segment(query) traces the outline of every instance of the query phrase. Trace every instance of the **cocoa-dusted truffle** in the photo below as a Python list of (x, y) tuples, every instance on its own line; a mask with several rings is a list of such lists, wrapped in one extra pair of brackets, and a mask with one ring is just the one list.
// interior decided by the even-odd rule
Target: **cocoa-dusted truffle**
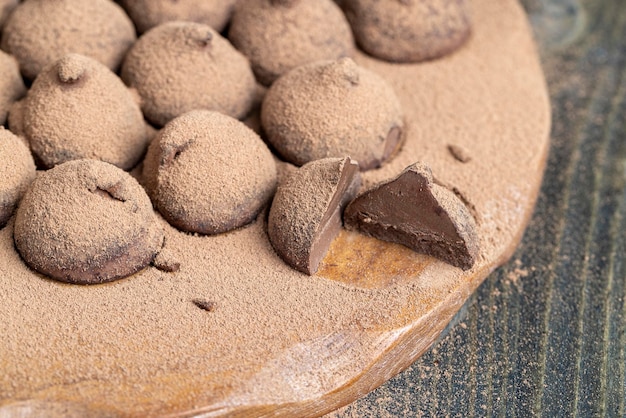
[(476, 259), (479, 247), (475, 221), (469, 210), (453, 192), (434, 183), (430, 168), (423, 164), (417, 163), (407, 167), (398, 177), (379, 185), (359, 196), (348, 205), (344, 213), (346, 228), (359, 230), (371, 236), (384, 240), (402, 244), (418, 252), (433, 256), (464, 270), (471, 269)]
[(6, 122), (9, 109), (12, 104), (26, 93), (26, 88), (20, 74), (17, 62), (13, 57), (0, 50), (0, 126)]
[(242, 0), (236, 4), (228, 36), (232, 43), (249, 58), (256, 77), (263, 85), (269, 85), (282, 74), (295, 67), (321, 60), (331, 60), (351, 55), (354, 48), (354, 41), (350, 27), (343, 13), (332, 0), (309, 1), (305, 0)]
[(395, 62), (417, 62), (437, 58), (456, 50), (467, 40), (472, 31), (467, 0), (395, 0), (389, 1), (367, 0), (342, 0), (342, 5), (353, 30), (358, 45), (366, 52), (378, 58)]
[(0, 0), (0, 29), (3, 27), (8, 17), (15, 7), (18, 5), (19, 1), (17, 0)]
[(159, 221), (144, 190), (130, 174), (110, 164), (94, 160), (74, 160), (60, 165), (39, 175), (26, 193), (17, 211), (14, 229), (15, 245), (25, 262), (33, 269), (52, 278), (65, 282), (87, 284), (107, 282), (130, 275), (149, 265), (162, 246), (164, 233)]
[(113, 71), (117, 70), (126, 52), (136, 39), (135, 30), (131, 21), (120, 6), (109, 0), (54, 0), (29, 0), (19, 4), (9, 17), (4, 27), (1, 48), (17, 58), (22, 74), (29, 79), (33, 79), (48, 64), (70, 53), (76, 53), (89, 56), (101, 62)]
[(401, 141), (404, 123), (400, 104), (392, 88), (378, 75), (357, 65), (350, 57), (334, 61), (323, 61), (296, 68), (277, 80), (268, 91), (262, 104), (261, 121), (269, 141), (282, 157), (295, 164), (300, 165), (316, 159), (349, 156), (358, 161), (361, 171), (378, 167), (397, 149)]
[(15, 208), (33, 179), (35, 178), (35, 165), (32, 157), (27, 147), (22, 140), (12, 133), (4, 128), (0, 126), (0, 180), (0, 222), (0, 229), (4, 226), (13, 213)]
[(245, 116), (250, 110), (254, 100), (256, 89), (255, 79), (247, 59), (213, 29), (206, 25), (189, 22), (173, 22), (160, 25), (143, 34), (129, 52), (122, 67), (121, 76), (128, 85), (137, 89), (142, 98), (142, 109), (147, 119), (157, 125), (162, 126), (170, 120), (191, 110), (198, 109), (214, 110), (239, 119)]
[(209, 25), (217, 31), (221, 32), (229, 21), (236, 0), (120, 0), (119, 2), (134, 22), (139, 33), (143, 33), (153, 27), (166, 22), (177, 21), (192, 21)]
[(187, 113), (173, 120), (165, 126), (151, 144), (144, 162), (143, 173), (144, 183), (155, 206), (168, 222), (181, 230), (206, 234), (222, 233), (250, 222), (268, 202), (274, 192), (276, 181), (276, 166), (271, 153), (260, 137), (241, 122), (217, 112), (199, 110)]
[(268, 234), (273, 247), (283, 260), (294, 268), (312, 276), (317, 270), (320, 262), (328, 250), (332, 241), (339, 232), (342, 224), (342, 212), (348, 202), (354, 198), (360, 185), (360, 178), (358, 164), (348, 158), (325, 158), (307, 163), (289, 176), (284, 183), (280, 184), (273, 200), (268, 220)]
[(10, 111), (18, 113), (10, 117), (10, 127), (26, 138), (37, 161), (45, 169), (70, 160), (87, 158), (105, 161), (127, 170), (137, 163), (147, 148), (149, 132), (136, 98), (118, 77), (102, 64), (93, 59), (78, 54), (70, 54), (46, 67), (37, 77), (27, 95), (20, 104)]

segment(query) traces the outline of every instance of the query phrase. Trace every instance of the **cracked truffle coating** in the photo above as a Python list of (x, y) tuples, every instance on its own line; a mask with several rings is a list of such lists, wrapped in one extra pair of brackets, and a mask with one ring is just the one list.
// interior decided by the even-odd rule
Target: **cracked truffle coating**
[(119, 2), (134, 22), (139, 33), (145, 32), (153, 27), (166, 22), (177, 21), (190, 21), (209, 25), (217, 31), (221, 32), (229, 21), (236, 0), (124, 0), (120, 0)]
[(298, 66), (321, 60), (332, 60), (351, 55), (354, 48), (354, 41), (350, 27), (343, 13), (333, 1), (329, 0), (310, 1), (306, 0), (243, 0), (237, 3), (230, 27), (228, 36), (235, 47), (241, 51), (249, 58), (255, 74), (260, 83), (268, 86), (281, 75)]
[(134, 26), (121, 7), (109, 0), (29, 0), (19, 4), (9, 17), (3, 31), (1, 48), (17, 58), (23, 76), (32, 80), (48, 64), (70, 53), (76, 53), (89, 56), (101, 62), (113, 71), (117, 70), (126, 52), (136, 39)]
[(92, 160), (76, 160), (58, 166), (40, 174), (26, 193), (17, 211), (14, 229), (14, 240), (19, 253), (27, 264), (36, 271), (61, 281), (86, 284), (107, 282), (130, 275), (149, 265), (162, 247), (164, 236), (162, 227), (144, 190), (130, 174), (108, 163)]
[(30, 184), (35, 177), (35, 165), (32, 157), (27, 147), (22, 140), (8, 130), (0, 126), (0, 180), (0, 222), (0, 228), (2, 228), (13, 214), (15, 208)]
[(369, 0), (343, 0), (342, 5), (347, 18), (350, 23), (358, 45), (367, 53), (378, 58), (394, 62), (416, 62), (438, 58), (455, 50), (467, 40), (471, 31), (468, 2), (464, 0), (391, 0), (387, 1)]
[(144, 161), (143, 180), (154, 205), (169, 223), (184, 231), (206, 234), (222, 233), (246, 224), (253, 220), (273, 195), (276, 183), (276, 166), (272, 154), (259, 136), (241, 122), (217, 112), (199, 110), (190, 112), (173, 120), (165, 126), (151, 144)]
[(45, 68), (36, 79), (27, 95), (19, 105), (14, 108), (18, 115), (10, 117), (11, 127), (26, 138), (39, 165), (46, 169), (70, 160), (86, 158), (102, 160), (127, 170), (135, 166), (148, 146), (149, 131), (135, 97), (119, 78), (106, 67), (95, 60), (78, 54), (70, 54)]
[(10, 108), (14, 102), (22, 97), (26, 92), (26, 88), (20, 74), (18, 65), (16, 59), (0, 50), (0, 124), (4, 124), (6, 122), (8, 113)]
[(137, 89), (142, 99), (142, 109), (147, 119), (157, 125), (162, 126), (170, 120), (189, 111), (197, 109), (215, 110), (238, 119), (245, 117), (252, 107), (256, 92), (256, 83), (248, 60), (227, 41), (209, 26), (190, 22), (172, 22), (160, 25), (143, 34), (129, 52), (122, 67), (121, 76), (128, 85)]
[(276, 81), (268, 91), (262, 104), (261, 121), (269, 141), (282, 157), (298, 166), (313, 160), (329, 157), (340, 157), (349, 156), (357, 161), (362, 171), (378, 167), (393, 154), (400, 144), (404, 125), (401, 106), (391, 86), (378, 75), (357, 65), (349, 57), (338, 60), (318, 62), (294, 69)]

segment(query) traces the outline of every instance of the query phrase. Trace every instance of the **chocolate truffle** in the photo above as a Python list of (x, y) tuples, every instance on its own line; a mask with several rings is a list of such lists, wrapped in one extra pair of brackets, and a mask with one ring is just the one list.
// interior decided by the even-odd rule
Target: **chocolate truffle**
[(230, 19), (231, 13), (236, 0), (121, 0), (119, 2), (126, 11), (133, 21), (139, 33), (143, 33), (153, 27), (167, 22), (176, 21), (191, 21), (206, 24), (218, 31), (222, 31)]
[(13, 57), (0, 50), (0, 126), (6, 122), (9, 109), (14, 102), (22, 97), (26, 92), (26, 88), (20, 74), (17, 62)]
[(143, 118), (137, 99), (118, 77), (102, 64), (91, 58), (75, 54), (70, 54), (47, 66), (38, 76), (21, 104), (10, 110), (18, 115), (10, 117), (10, 126), (27, 139), (38, 164), (46, 169), (70, 160), (86, 158), (102, 160), (127, 170), (133, 167), (145, 152), (148, 144), (149, 131)]
[(3, 27), (8, 17), (15, 7), (18, 5), (19, 1), (17, 0), (0, 0), (0, 29)]
[(282, 74), (295, 67), (321, 60), (332, 60), (351, 55), (354, 48), (354, 41), (350, 27), (340, 8), (331, 0), (310, 1), (306, 0), (241, 0), (236, 5), (229, 31), (229, 38), (235, 47), (241, 51), (249, 58), (255, 74), (260, 83), (269, 85)]
[(122, 67), (121, 77), (128, 85), (137, 89), (142, 99), (142, 109), (147, 119), (159, 126), (182, 114), (195, 109), (215, 110), (238, 119), (242, 118), (250, 111), (256, 92), (256, 83), (248, 60), (226, 40), (207, 25), (189, 22), (170, 22), (156, 27), (143, 34), (129, 52)]
[(13, 213), (15, 208), (25, 192), (27, 188), (35, 177), (35, 167), (33, 159), (27, 147), (22, 140), (12, 133), (4, 128), (0, 126), (0, 180), (0, 222), (0, 229), (4, 226)]
[(276, 183), (276, 167), (272, 154), (259, 136), (241, 122), (218, 112), (198, 110), (180, 116), (166, 125), (152, 142), (144, 161), (143, 180), (154, 205), (169, 223), (184, 231), (206, 234), (217, 234), (236, 228), (252, 221), (273, 195)]
[(328, 250), (332, 241), (339, 232), (342, 225), (341, 215), (346, 204), (354, 198), (360, 185), (360, 178), (358, 164), (348, 157), (344, 158), (329, 158), (313, 161), (304, 165), (290, 175), (284, 183), (280, 184), (273, 200), (268, 220), (268, 234), (273, 247), (282, 259), (293, 268), (310, 275), (315, 274), (322, 259)]
[(16, 247), (25, 262), (36, 271), (55, 279), (71, 283), (90, 284), (107, 282), (133, 274), (151, 263), (163, 244), (164, 232), (144, 190), (130, 174), (110, 164), (94, 160), (75, 160), (60, 165), (39, 175), (26, 193), (17, 211), (14, 229), (14, 239)]
[(370, 0), (342, 0), (342, 5), (353, 30), (358, 45), (366, 52), (378, 58), (394, 62), (417, 62), (437, 58), (456, 50), (469, 38), (471, 27), (467, 0), (392, 0), (388, 1)]
[(76, 53), (89, 56), (101, 62), (113, 71), (117, 70), (126, 52), (136, 39), (135, 30), (131, 21), (120, 6), (109, 0), (29, 0), (19, 4), (9, 17), (3, 31), (1, 48), (17, 58), (23, 76), (32, 80), (48, 64), (70, 53)]
[(334, 61), (323, 61), (296, 68), (278, 79), (269, 89), (262, 104), (261, 115), (262, 125), (270, 143), (284, 159), (298, 165), (321, 158), (349, 156), (358, 161), (361, 171), (378, 167), (393, 154), (400, 144), (404, 125), (401, 106), (392, 88), (378, 75), (357, 65), (350, 57)]
[(382, 240), (403, 244), (415, 251), (433, 256), (464, 270), (471, 269), (478, 254), (478, 240), (475, 221), (469, 210), (453, 192), (434, 183), (431, 171), (425, 164), (417, 163), (407, 167), (398, 177), (379, 185), (359, 196), (348, 205), (344, 213), (344, 222), (349, 229), (355, 229)]

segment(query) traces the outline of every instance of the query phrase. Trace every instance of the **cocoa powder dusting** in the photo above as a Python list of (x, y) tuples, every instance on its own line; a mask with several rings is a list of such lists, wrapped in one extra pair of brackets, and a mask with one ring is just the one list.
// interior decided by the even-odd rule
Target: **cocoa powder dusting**
[[(266, 235), (267, 208), (251, 223), (233, 231), (212, 236), (200, 236), (179, 231), (158, 217), (165, 234), (168, 259), (180, 266), (171, 272), (149, 267), (129, 277), (111, 283), (87, 286), (70, 285), (51, 280), (28, 269), (13, 245), (14, 217), (0, 232), (0, 364), (0, 404), (27, 399), (76, 402), (109, 414), (164, 415), (208, 406), (225, 412), (254, 400), (269, 405), (312, 399), (331, 392), (370, 367), (402, 329), (452, 296), (459, 307), (471, 288), (461, 270), (440, 262), (425, 262), (418, 277), (396, 277), (377, 286), (363, 287), (343, 281), (299, 273), (283, 262), (275, 253)], [(538, 152), (548, 135), (549, 107), (542, 73), (534, 52), (531, 35), (522, 11), (515, 1), (477, 0), (473, 3), (475, 31), (465, 46), (446, 58), (420, 64), (394, 65), (357, 53), (355, 62), (382, 77), (393, 87), (406, 116), (403, 148), (382, 167), (362, 173), (363, 189), (396, 175), (419, 159), (430, 166), (435, 176), (461, 190), (480, 214), (478, 229), (481, 250), (471, 274), (483, 274), (509, 254), (520, 236), (530, 212), (527, 196), (535, 196), (538, 184), (525, 175), (531, 166), (540, 171), (545, 153)], [(450, 142), (464, 147), (473, 158), (464, 164), (454, 163), (447, 147)], [(193, 300), (215, 303), (212, 312), (199, 308)], [(171, 85), (162, 87), (166, 94), (172, 94)], [(281, 163), (281, 174), (292, 169)], [(177, 95), (198, 88), (196, 83)], [(85, 246), (93, 238), (84, 236)]]

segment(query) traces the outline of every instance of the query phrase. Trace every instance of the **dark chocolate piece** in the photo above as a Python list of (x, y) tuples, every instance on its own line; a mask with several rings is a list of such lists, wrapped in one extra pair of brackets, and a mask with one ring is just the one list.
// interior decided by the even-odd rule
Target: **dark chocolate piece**
[(467, 270), (472, 267), (478, 254), (478, 240), (475, 221), (469, 210), (453, 192), (433, 182), (431, 170), (425, 164), (417, 163), (406, 168), (399, 176), (364, 193), (349, 204), (344, 213), (344, 221), (348, 229), (355, 229), (382, 240), (398, 243), (406, 246), (418, 252), (430, 255), (462, 269)]
[(290, 175), (286, 181), (279, 186), (273, 201), (268, 220), (268, 232), (271, 243), (283, 260), (294, 268), (310, 275), (315, 274), (322, 259), (328, 250), (332, 241), (341, 229), (341, 214), (346, 205), (356, 194), (360, 185), (359, 167), (357, 163), (347, 157), (342, 159), (338, 158), (328, 158), (314, 161), (305, 165)]

